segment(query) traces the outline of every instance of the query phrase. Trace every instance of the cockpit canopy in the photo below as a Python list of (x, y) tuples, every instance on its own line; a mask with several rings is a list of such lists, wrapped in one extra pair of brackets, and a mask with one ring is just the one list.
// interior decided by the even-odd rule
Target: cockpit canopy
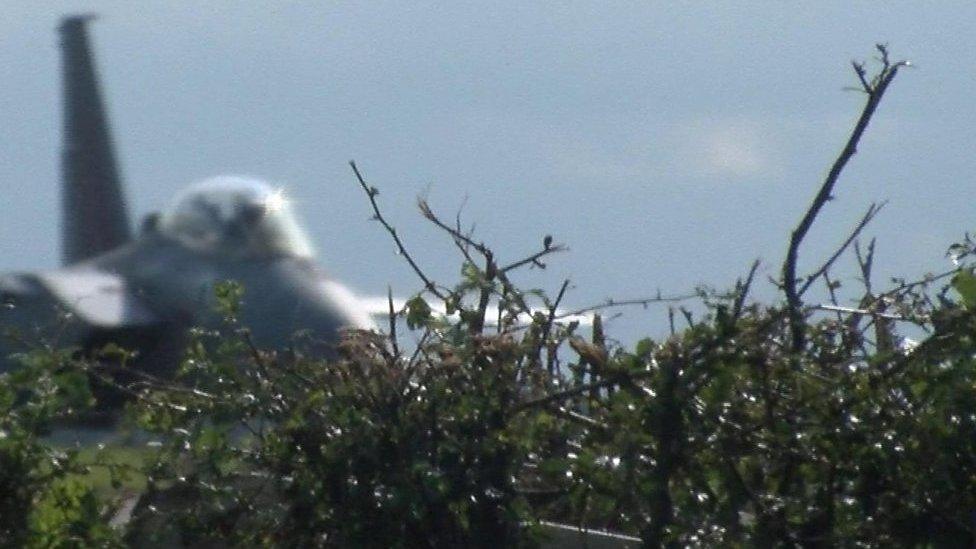
[(277, 189), (260, 180), (236, 176), (218, 176), (197, 183), (180, 192), (160, 218), (159, 229), (161, 233), (177, 240), (195, 250), (241, 257), (257, 257), (290, 256), (311, 258), (314, 254), (305, 232), (300, 228), (290, 204), (284, 197), (281, 189)]

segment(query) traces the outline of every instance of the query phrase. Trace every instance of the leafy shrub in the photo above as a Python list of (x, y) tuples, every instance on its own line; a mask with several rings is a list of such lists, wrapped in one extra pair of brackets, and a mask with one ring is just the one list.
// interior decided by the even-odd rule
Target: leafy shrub
[(94, 404), (84, 366), (72, 359), (70, 350), (37, 349), (20, 357), (22, 367), (14, 373), (0, 375), (0, 546), (72, 547), (89, 545), (110, 546), (118, 540), (116, 534), (107, 524), (113, 507), (96, 497), (92, 486), (78, 479), (88, 471), (76, 450), (61, 450), (42, 439), (58, 423), (75, 418)]
[[(135, 397), (128, 414), (159, 449), (144, 464), (146, 491), (121, 530), (106, 526), (118, 505), (80, 480), (86, 468), (76, 453), (56, 451), (39, 438), (53, 422), (92, 404), (87, 375), (105, 382), (105, 363), (77, 363), (68, 352), (40, 352), (28, 356), (23, 371), (0, 378), (0, 541), (5, 544), (74, 545), (118, 543), (211, 546), (530, 546), (546, 540), (541, 521), (552, 520), (638, 535), (647, 546), (972, 546), (976, 541), (976, 335), (976, 279), (970, 261), (976, 247), (969, 237), (950, 248), (957, 267), (913, 281), (897, 280), (880, 292), (872, 280), (873, 242), (862, 250), (858, 235), (880, 208), (872, 206), (844, 244), (806, 277), (798, 275), (797, 252), (899, 67), (880, 46), (882, 70), (872, 79), (854, 65), (868, 101), (853, 134), (791, 238), (779, 285), (784, 299), (765, 305), (748, 299), (758, 264), (726, 294), (700, 288), (693, 296), (636, 300), (636, 304), (668, 303), (672, 335), (625, 349), (605, 334), (598, 314), (585, 338), (578, 317), (560, 309), (569, 281), (551, 298), (541, 291), (520, 289), (512, 280), (521, 268), (543, 268), (550, 255), (564, 249), (546, 236), (539, 251), (507, 264), (457, 223), (445, 223), (422, 201), (421, 213), (446, 234), (462, 255), (461, 279), (451, 286), (438, 285), (421, 270), (376, 205), (377, 192), (352, 165), (377, 217), (424, 284), (424, 290), (391, 314), (386, 333), (349, 331), (328, 358), (314, 355), (314, 334), (277, 353), (256, 348), (235, 316), (247, 289), (229, 282), (218, 289), (218, 301), (228, 325), (220, 332), (196, 332), (175, 380), (143, 379), (120, 388)], [(831, 272), (834, 262), (853, 248), (863, 289), (846, 288)], [(821, 281), (825, 303), (804, 302), (806, 292)], [(926, 335), (916, 346), (900, 335), (905, 324)], [(697, 298), (705, 313), (696, 318), (684, 304)], [(609, 302), (582, 310), (585, 314), (628, 303)]]
[(250, 348), (245, 330), (236, 337), (222, 337), (216, 353), (192, 353), (182, 368), (193, 389), (179, 392), (166, 388), (147, 393), (138, 406), (139, 425), (166, 437), (166, 444), (152, 470), (148, 501), (173, 502), (172, 507), (156, 504), (136, 515), (158, 534), (164, 524), (191, 541), (221, 539), (233, 545), (270, 544), (361, 546), (465, 545), (473, 541), (513, 547), (523, 533), (518, 524), (531, 518), (526, 500), (517, 490), (517, 478), (527, 455), (550, 430), (538, 416), (509, 413), (528, 387), (517, 382), (522, 375), (515, 341), (502, 337), (479, 337), (456, 347), (442, 340), (422, 346), (410, 361), (394, 353), (386, 338), (369, 332), (349, 332), (338, 346), (337, 360), (312, 360), (297, 352), (274, 354)]

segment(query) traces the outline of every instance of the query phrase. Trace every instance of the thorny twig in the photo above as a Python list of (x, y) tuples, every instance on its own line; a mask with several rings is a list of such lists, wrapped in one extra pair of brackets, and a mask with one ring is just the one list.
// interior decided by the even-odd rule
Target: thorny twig
[[(468, 246), (478, 252), (485, 259), (485, 267), (484, 274), (486, 281), (490, 282), (497, 279), (501, 284), (504, 291), (502, 297), (509, 296), (513, 299), (521, 312), (531, 314), (531, 309), (525, 302), (521, 294), (507, 276), (507, 272), (521, 265), (519, 261), (499, 269), (493, 251), (482, 243), (475, 241), (472, 237), (445, 223), (435, 214), (425, 200), (419, 199), (418, 206), (422, 215), (436, 226), (446, 232), (455, 240), (459, 247)], [(523, 265), (529, 262), (537, 263), (539, 258), (549, 254), (564, 251), (566, 246), (545, 242), (543, 250), (529, 257), (529, 261), (522, 263)], [(479, 314), (484, 312), (480, 306), (484, 300), (482, 298), (479, 302)]]
[(623, 300), (617, 300), (609, 298), (603, 302), (571, 311), (558, 314), (554, 318), (558, 320), (570, 317), (580, 316), (600, 310), (611, 308), (630, 306), (639, 306), (646, 307), (652, 304), (659, 303), (672, 303), (685, 301), (701, 297), (699, 292), (688, 294), (682, 294), (671, 296), (665, 296), (658, 292), (656, 296), (648, 298), (643, 298)]
[(350, 161), (349, 164), (353, 171), (360, 185), (366, 193), (372, 207), (374, 214), (373, 219), (378, 220), (394, 240), (399, 254), (403, 256), (417, 275), (423, 281), (426, 290), (441, 299), (445, 299), (448, 297), (440, 291), (432, 280), (428, 278), (421, 268), (420, 268), (406, 249), (395, 228), (389, 224), (383, 216), (376, 201), (376, 197), (379, 193), (378, 189), (367, 184), (365, 180), (354, 161)]

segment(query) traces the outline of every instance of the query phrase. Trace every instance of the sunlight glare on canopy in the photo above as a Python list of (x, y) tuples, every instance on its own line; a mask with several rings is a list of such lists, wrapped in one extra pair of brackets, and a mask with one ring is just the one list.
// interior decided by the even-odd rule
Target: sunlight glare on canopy
[(265, 208), (268, 213), (276, 213), (281, 211), (288, 207), (289, 203), (287, 198), (284, 194), (284, 188), (278, 188), (268, 195), (265, 201)]
[(178, 194), (162, 216), (160, 226), (161, 232), (198, 251), (246, 257), (290, 256), (310, 258), (314, 255), (307, 236), (298, 223), (291, 205), (282, 188), (276, 188), (261, 180), (236, 176), (217, 176), (192, 185)]

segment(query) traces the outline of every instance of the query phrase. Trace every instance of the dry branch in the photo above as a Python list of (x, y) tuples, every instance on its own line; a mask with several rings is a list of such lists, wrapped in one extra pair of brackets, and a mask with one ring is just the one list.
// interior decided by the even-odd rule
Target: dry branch
[(877, 48), (881, 55), (880, 60), (882, 67), (878, 74), (869, 81), (862, 63), (853, 62), (853, 66), (867, 100), (850, 136), (841, 152), (834, 162), (820, 189), (800, 222), (792, 233), (783, 267), (783, 288), (786, 296), (790, 319), (791, 339), (791, 346), (794, 351), (799, 351), (805, 346), (805, 324), (800, 291), (797, 286), (797, 267), (799, 248), (819, 213), (832, 196), (833, 189), (847, 163), (856, 154), (858, 145), (888, 87), (895, 77), (901, 67), (910, 65), (907, 61), (891, 62), (886, 45), (878, 44)]
[(406, 249), (395, 228), (388, 223), (381, 213), (375, 198), (379, 193), (378, 189), (367, 184), (365, 180), (354, 161), (350, 161), (349, 164), (353, 171), (361, 187), (366, 193), (372, 207), (374, 214), (373, 219), (381, 223), (382, 225), (391, 236), (397, 246), (398, 253), (404, 257), (417, 275), (423, 281), (426, 290), (430, 292), (439, 298), (444, 299), (448, 297), (440, 291), (432, 280), (428, 278)]
[(872, 203), (864, 215), (842, 244), (835, 251), (827, 261), (813, 273), (807, 276), (805, 282), (797, 292), (801, 297), (817, 279), (829, 271), (830, 268), (836, 261), (848, 248), (856, 239), (863, 230), (870, 222), (881, 210), (886, 205), (886, 201), (880, 204)]

